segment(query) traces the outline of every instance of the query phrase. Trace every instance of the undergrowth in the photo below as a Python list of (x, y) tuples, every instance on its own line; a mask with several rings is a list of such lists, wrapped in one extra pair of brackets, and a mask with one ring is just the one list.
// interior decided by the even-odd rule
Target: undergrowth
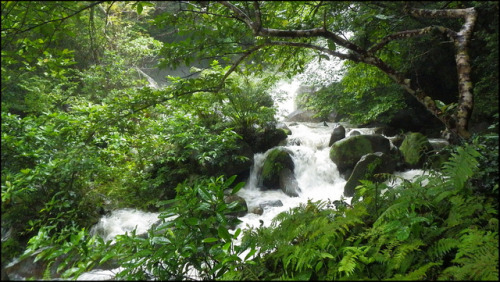
[(239, 280), (265, 280), (269, 279), (292, 280), (498, 280), (498, 260), (499, 254), (498, 231), (498, 186), (488, 181), (488, 177), (498, 178), (498, 170), (481, 170), (484, 164), (498, 155), (498, 144), (487, 154), (477, 152), (485, 149), (477, 144), (458, 146), (439, 171), (432, 171), (412, 181), (404, 180), (394, 188), (385, 183), (362, 182), (350, 204), (337, 204), (335, 209), (326, 208), (329, 203), (322, 201), (314, 202), (310, 201), (277, 216), (270, 227), (253, 228), (245, 232), (242, 242), (246, 246), (258, 246), (259, 251), (250, 263), (243, 263), (232, 271), (227, 272), (223, 278)]

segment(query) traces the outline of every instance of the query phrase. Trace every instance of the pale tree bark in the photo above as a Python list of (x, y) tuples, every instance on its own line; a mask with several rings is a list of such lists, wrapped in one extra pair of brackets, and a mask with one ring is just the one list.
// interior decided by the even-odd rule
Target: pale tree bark
[[(468, 123), (473, 107), (472, 83), (470, 76), (471, 69), (468, 48), (475, 22), (477, 18), (477, 14), (474, 8), (438, 10), (416, 9), (405, 9), (406, 12), (415, 17), (446, 18), (464, 18), (465, 22), (460, 31), (456, 32), (448, 28), (440, 26), (430, 26), (425, 28), (398, 32), (385, 37), (368, 49), (364, 49), (357, 45), (328, 30), (325, 23), (322, 27), (304, 30), (284, 30), (262, 27), (261, 13), (258, 1), (254, 1), (254, 15), (247, 14), (228, 1), (220, 1), (221, 4), (230, 10), (235, 18), (244, 23), (250, 28), (254, 36), (258, 36), (270, 38), (286, 38), (290, 40), (297, 38), (325, 38), (350, 51), (349, 53), (342, 53), (315, 44), (290, 41), (268, 41), (268, 45), (290, 46), (314, 49), (342, 59), (365, 63), (376, 67), (388, 75), (394, 82), (398, 84), (425, 106), (427, 110), (439, 119), (453, 135), (463, 138), (469, 138)], [(434, 100), (420, 88), (412, 84), (409, 79), (379, 58), (375, 54), (391, 41), (405, 39), (430, 33), (431, 32), (440, 32), (449, 37), (454, 43), (456, 51), (455, 56), (457, 68), (459, 88), (458, 104), (456, 113), (452, 114), (445, 112), (438, 108)], [(238, 65), (243, 60), (237, 60)], [(245, 53), (245, 57), (249, 55)]]

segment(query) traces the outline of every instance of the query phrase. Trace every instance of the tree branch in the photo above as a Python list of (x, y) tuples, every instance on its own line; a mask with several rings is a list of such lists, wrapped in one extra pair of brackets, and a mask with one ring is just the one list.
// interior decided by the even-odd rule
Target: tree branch
[[(106, 2), (104, 1), (98, 1), (93, 3), (67, 16), (61, 18), (49, 20), (38, 24), (36, 24), (23, 30), (18, 30), (18, 31), (13, 34), (16, 35), (17, 35), (31, 30), (43, 25), (53, 22), (61, 21), (61, 22), (69, 18), (74, 16), (83, 11), (93, 7), (101, 3)], [(3, 32), (6, 29), (2, 29)]]
[(430, 26), (425, 28), (403, 31), (392, 34), (385, 37), (378, 43), (374, 45), (367, 50), (368, 53), (373, 54), (382, 48), (391, 41), (393, 40), (406, 39), (415, 36), (419, 36), (430, 33), (432, 31), (437, 31), (445, 34), (453, 40), (457, 37), (457, 33), (450, 29), (440, 26)]

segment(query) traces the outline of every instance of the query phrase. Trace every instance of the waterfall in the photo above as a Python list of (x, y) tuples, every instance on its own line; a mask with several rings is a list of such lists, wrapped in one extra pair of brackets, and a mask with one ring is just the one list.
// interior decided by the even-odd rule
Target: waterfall
[[(249, 211), (259, 207), (262, 203), (276, 202), (280, 201), (283, 206), (266, 206), (263, 210), (263, 214), (259, 215), (251, 212), (239, 219), (243, 222), (237, 227), (244, 229), (248, 226), (255, 227), (259, 227), (262, 221), (263, 226), (269, 226), (273, 218), (279, 213), (290, 209), (297, 206), (301, 203), (306, 203), (310, 199), (314, 201), (321, 200), (330, 200), (332, 201), (341, 199), (346, 180), (341, 177), (335, 164), (330, 160), (328, 143), (335, 124), (336, 123), (327, 123), (326, 126), (322, 123), (289, 123), (285, 122), (292, 132), (288, 139), (288, 144), (284, 148), (291, 152), (291, 156), (295, 166), (294, 175), (301, 190), (298, 197), (290, 197), (280, 190), (262, 190), (258, 185), (258, 174), (268, 152), (256, 154), (254, 158), (254, 166), (251, 170), (251, 174), (247, 183), (237, 194), (246, 200)], [(349, 203), (351, 198), (345, 198)]]

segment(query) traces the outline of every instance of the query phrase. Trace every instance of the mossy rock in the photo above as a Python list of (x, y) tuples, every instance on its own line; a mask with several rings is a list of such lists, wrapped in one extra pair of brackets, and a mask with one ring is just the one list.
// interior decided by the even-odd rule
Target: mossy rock
[(260, 180), (260, 186), (266, 189), (280, 189), (280, 173), (286, 168), (293, 172), (294, 170), (294, 164), (289, 151), (282, 148), (275, 148), (270, 151), (267, 156), (262, 168)]
[(350, 176), (348, 172), (352, 170), (356, 164), (364, 155), (377, 152), (388, 153), (390, 152), (390, 141), (382, 135), (358, 135), (354, 136), (348, 137), (334, 143), (330, 150), (330, 158), (336, 165), (340, 173), (346, 178)]
[(403, 157), (405, 164), (410, 168), (414, 169), (418, 168), (422, 168), (427, 156), (433, 149), (427, 137), (420, 133), (416, 132), (411, 133), (407, 134), (400, 147), (400, 151)]
[(388, 155), (380, 152), (365, 154), (356, 164), (352, 173), (344, 187), (344, 196), (348, 197), (352, 197), (355, 191), (355, 187), (361, 184), (360, 180), (369, 180), (377, 182), (384, 180), (385, 179), (377, 178), (373, 175), (383, 173), (390, 173), (394, 172), (396, 165), (395, 160)]

